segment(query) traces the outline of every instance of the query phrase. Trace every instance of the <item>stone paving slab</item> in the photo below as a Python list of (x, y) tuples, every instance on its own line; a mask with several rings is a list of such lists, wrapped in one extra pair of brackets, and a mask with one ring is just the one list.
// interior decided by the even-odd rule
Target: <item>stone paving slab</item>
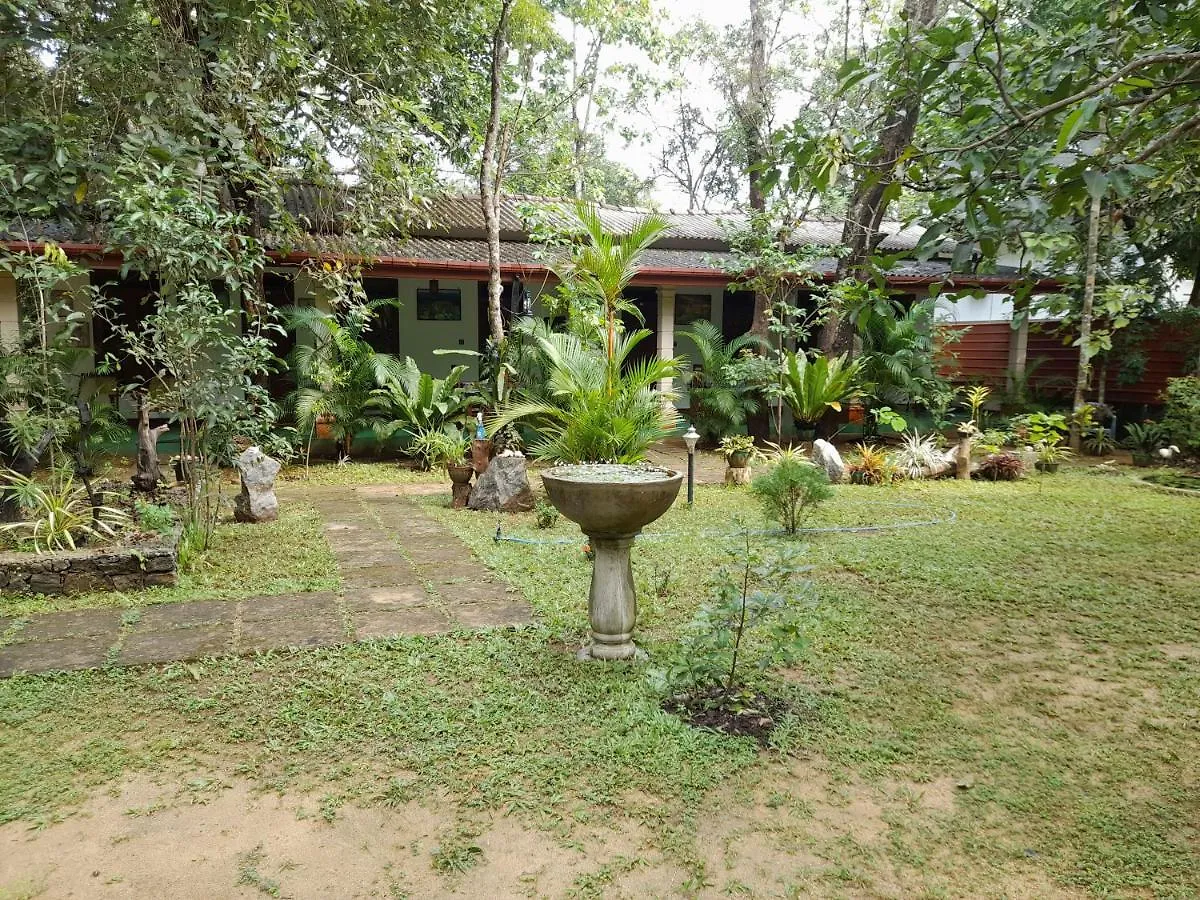
[(101, 667), (108, 664), (141, 665), (289, 648), (333, 646), (347, 641), (439, 634), (466, 628), (512, 627), (532, 622), (530, 607), (472, 555), (468, 547), (392, 487), (366, 486), (358, 488), (319, 488), (304, 496), (317, 507), (325, 523), (324, 532), (343, 576), (341, 592), (303, 592), (251, 598), (243, 601), (202, 601), (153, 605), (132, 610), (92, 609), (0, 618), (0, 676)]
[(115, 661), (120, 665), (136, 665), (198, 659), (230, 653), (233, 648), (234, 624), (230, 623), (177, 627), (162, 631), (136, 631), (127, 637)]

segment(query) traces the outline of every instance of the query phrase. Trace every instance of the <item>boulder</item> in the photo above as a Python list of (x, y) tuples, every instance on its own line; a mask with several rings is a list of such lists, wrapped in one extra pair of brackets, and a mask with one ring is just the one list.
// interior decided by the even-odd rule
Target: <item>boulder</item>
[(478, 478), (471, 492), (468, 504), (468, 509), (513, 512), (532, 510), (535, 500), (527, 478), (525, 456), (505, 453), (492, 459), (487, 469)]
[(831, 483), (837, 484), (846, 481), (847, 468), (838, 451), (830, 442), (818, 438), (814, 443), (812, 449), (812, 461), (819, 467), (824, 469)]
[(275, 479), (281, 467), (279, 462), (266, 455), (257, 447), (251, 446), (239, 455), (234, 463), (241, 477), (241, 492), (235, 501), (235, 517), (237, 521), (258, 523), (274, 521), (278, 515), (278, 503), (274, 490)]

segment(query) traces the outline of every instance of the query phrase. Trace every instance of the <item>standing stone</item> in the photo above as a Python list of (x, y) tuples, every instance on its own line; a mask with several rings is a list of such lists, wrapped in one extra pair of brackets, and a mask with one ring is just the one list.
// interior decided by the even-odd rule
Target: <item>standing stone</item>
[(823, 439), (817, 439), (814, 443), (812, 449), (812, 459), (817, 466), (824, 469), (831, 483), (837, 484), (845, 481), (847, 473), (847, 468), (838, 451), (832, 444)]
[(486, 471), (478, 477), (472, 490), (468, 504), (468, 509), (514, 512), (531, 510), (534, 505), (534, 497), (528, 482), (525, 456), (518, 454), (510, 455), (506, 453), (492, 459)]
[(281, 467), (279, 463), (262, 452), (258, 447), (252, 446), (243, 451), (234, 462), (241, 476), (241, 492), (235, 502), (235, 520), (242, 522), (273, 522), (278, 516), (278, 503), (274, 490), (275, 479)]

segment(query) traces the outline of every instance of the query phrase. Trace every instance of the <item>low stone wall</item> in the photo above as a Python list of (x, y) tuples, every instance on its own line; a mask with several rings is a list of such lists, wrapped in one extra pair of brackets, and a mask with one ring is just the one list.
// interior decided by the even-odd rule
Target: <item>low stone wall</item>
[(60, 594), (113, 590), (134, 590), (145, 587), (176, 584), (178, 557), (175, 542), (123, 548), (102, 548), (52, 552), (40, 554), (29, 552), (0, 552), (0, 591)]

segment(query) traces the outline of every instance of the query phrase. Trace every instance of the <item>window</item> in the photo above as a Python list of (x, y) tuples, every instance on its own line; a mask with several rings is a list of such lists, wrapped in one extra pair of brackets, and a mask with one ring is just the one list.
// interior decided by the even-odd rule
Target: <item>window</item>
[(682, 328), (690, 325), (697, 321), (711, 321), (712, 309), (712, 299), (710, 294), (690, 294), (678, 293), (675, 299), (675, 321), (676, 327)]
[(417, 305), (417, 319), (429, 321), (462, 321), (462, 308), (461, 291), (457, 289), (440, 289), (436, 281), (430, 281), (429, 288), (418, 289), (416, 293)]

